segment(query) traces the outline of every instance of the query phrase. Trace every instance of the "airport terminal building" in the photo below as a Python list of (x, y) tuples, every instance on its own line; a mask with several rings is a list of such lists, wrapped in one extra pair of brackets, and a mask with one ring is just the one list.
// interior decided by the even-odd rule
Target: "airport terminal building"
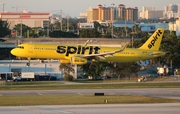
[(31, 60), (29, 65), (28, 63), (27, 65), (28, 61), (29, 60), (0, 60), (0, 77), (1, 79), (3, 75), (11, 76), (10, 75), (12, 74), (14, 76), (18, 76), (23, 72), (32, 72), (36, 75), (47, 76), (53, 76), (57, 78), (58, 79), (62, 79), (63, 77), (62, 70), (59, 69), (59, 64), (60, 64), (58, 60), (47, 60), (43, 62), (39, 60)]
[(24, 11), (22, 12), (0, 12), (0, 19), (4, 21), (7, 21), (10, 25), (10, 29), (13, 29), (14, 26), (21, 23), (27, 25), (25, 26), (34, 27), (42, 27), (40, 28), (48, 27), (49, 25), (49, 19), (50, 13), (46, 12), (34, 12)]
[[(38, 60), (30, 60), (30, 64), (28, 61), (29, 60), (0, 60), (0, 79), (2, 79), (4, 75), (4, 80), (6, 75), (12, 77), (12, 76), (16, 77), (21, 75), (21, 73), (25, 73), (32, 72), (34, 73), (34, 75), (42, 76), (56, 77), (57, 80), (63, 80), (64, 78), (64, 70), (59, 68), (60, 64), (59, 60), (43, 60), (36, 59)], [(82, 73), (82, 70), (76, 65), (73, 66), (73, 67), (75, 71), (74, 73), (71, 72), (72, 75), (74, 79), (78, 79), (78, 75), (79, 77)]]

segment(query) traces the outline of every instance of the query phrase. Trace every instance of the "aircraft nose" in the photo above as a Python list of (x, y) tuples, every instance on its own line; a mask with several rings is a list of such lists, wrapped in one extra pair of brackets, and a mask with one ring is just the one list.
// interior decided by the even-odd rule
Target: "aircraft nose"
[(15, 49), (12, 49), (11, 52), (11, 54), (16, 56), (17, 53)]

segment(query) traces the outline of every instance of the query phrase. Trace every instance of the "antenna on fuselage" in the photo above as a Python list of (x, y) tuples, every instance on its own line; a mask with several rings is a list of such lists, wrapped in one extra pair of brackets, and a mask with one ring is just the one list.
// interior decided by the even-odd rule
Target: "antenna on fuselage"
[(85, 46), (88, 46), (86, 45), (90, 42), (99, 42), (99, 41), (94, 39), (92, 40), (88, 40), (85, 42)]
[(91, 40), (87, 40), (84, 45), (87, 46), (87, 45), (90, 41)]

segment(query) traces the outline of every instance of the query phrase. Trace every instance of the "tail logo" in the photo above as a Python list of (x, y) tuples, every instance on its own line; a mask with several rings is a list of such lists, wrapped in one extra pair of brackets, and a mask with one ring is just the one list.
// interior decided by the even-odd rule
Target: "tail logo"
[(159, 38), (162, 33), (162, 31), (160, 30), (157, 31), (159, 32), (155, 32), (157, 33), (153, 36), (153, 40), (148, 44), (148, 48), (151, 49), (153, 47), (154, 47), (155, 44), (158, 39), (158, 36)]

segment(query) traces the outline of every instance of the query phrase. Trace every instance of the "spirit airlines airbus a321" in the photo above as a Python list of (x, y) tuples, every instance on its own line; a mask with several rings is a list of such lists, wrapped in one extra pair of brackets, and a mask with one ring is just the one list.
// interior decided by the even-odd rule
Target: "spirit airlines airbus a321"
[(59, 59), (61, 64), (62, 63), (81, 64), (86, 64), (89, 60), (93, 60), (109, 62), (134, 62), (136, 61), (149, 59), (165, 55), (165, 52), (159, 51), (160, 44), (163, 36), (164, 30), (163, 28), (158, 28), (146, 42), (139, 48), (126, 48), (126, 46), (122, 47), (124, 48), (114, 47), (97, 46), (77, 45), (71, 44), (67, 45), (63, 44), (51, 44), (31, 43), (27, 43), (18, 45), (17, 47), (11, 50), (11, 53), (16, 56), (20, 57), (24, 57), (29, 59), (33, 58), (37, 58), (42, 59), (42, 58), (49, 59)]

